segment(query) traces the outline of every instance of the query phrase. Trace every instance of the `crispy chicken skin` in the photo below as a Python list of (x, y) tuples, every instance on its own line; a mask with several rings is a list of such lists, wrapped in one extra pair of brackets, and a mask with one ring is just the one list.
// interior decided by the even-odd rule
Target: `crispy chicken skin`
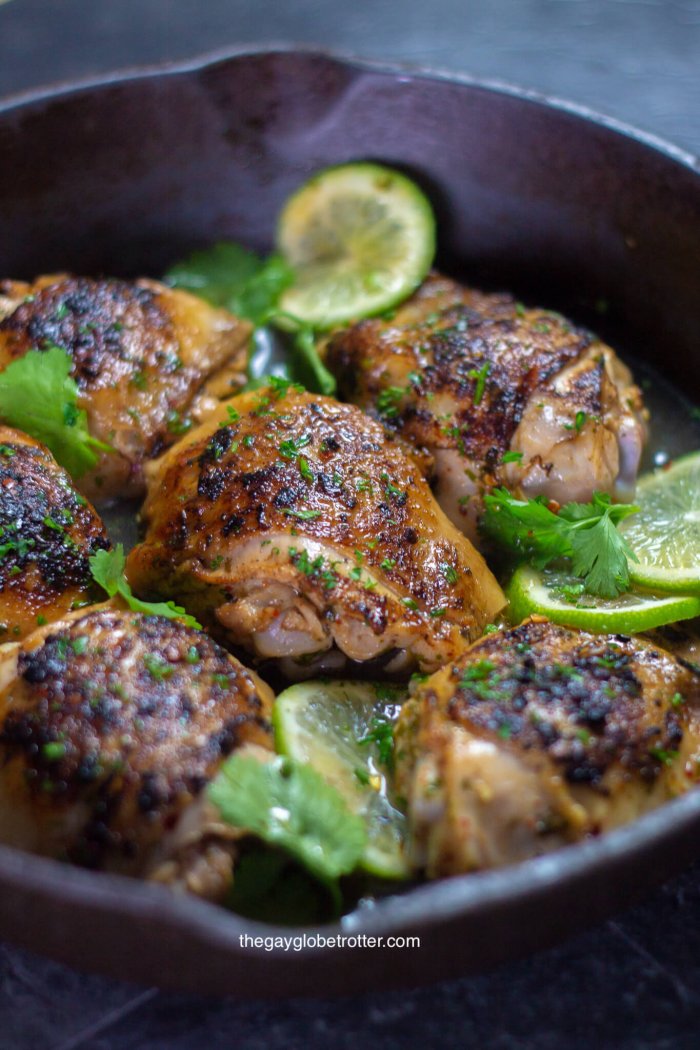
[(515, 628), (489, 635), (421, 685), (402, 710), (396, 732), (397, 790), (407, 799), (413, 865), (431, 877), (462, 873), (517, 862), (620, 825), (694, 786), (700, 775), (700, 675), (654, 644), (622, 636), (591, 635), (534, 618)]
[(268, 687), (204, 634), (167, 619), (137, 614), (107, 604), (73, 615), (6, 650), (0, 672), (0, 840), (8, 844), (91, 867), (154, 878), (215, 898), (223, 894), (230, 882), (237, 831), (221, 824), (202, 792), (230, 751), (243, 747), (267, 753), (272, 747), (269, 717), (273, 696)]
[(99, 549), (108, 549), (110, 544), (101, 519), (87, 500), (76, 492), (68, 475), (43, 445), (19, 431), (0, 426), (0, 642), (17, 640), (36, 628), (37, 623), (56, 619), (74, 607), (96, 599), (88, 558)]
[(87, 410), (90, 434), (112, 446), (114, 452), (103, 454), (97, 466), (78, 482), (90, 499), (139, 496), (143, 491), (142, 461), (172, 443), (191, 423), (190, 412), (195, 416), (211, 401), (203, 387), (210, 378), (216, 392), (227, 396), (242, 383), (250, 325), (190, 294), (147, 279), (132, 281), (84, 278), (62, 274), (40, 277), (33, 283), (0, 281), (0, 370), (30, 350), (58, 346), (69, 352), (74, 362), (73, 375), (79, 387), (81, 406)]
[(525, 497), (541, 495), (559, 502), (587, 501), (596, 489), (623, 500), (631, 498), (645, 436), (645, 410), (629, 371), (610, 348), (553, 312), (523, 307), (508, 295), (486, 295), (434, 274), (391, 320), (366, 320), (332, 335), (326, 346), (326, 363), (338, 378), (340, 394), (380, 420), (388, 430), (431, 457), (437, 499), (453, 522), (475, 540), (483, 490), (500, 484)]
[(374, 421), (354, 407), (283, 385), (244, 394), (222, 405), (202, 426), (167, 452), (149, 471), (149, 493), (142, 513), (147, 526), (145, 541), (131, 552), (126, 570), (139, 595), (175, 597), (228, 641), (264, 659), (283, 661), (282, 670), (293, 676), (308, 676), (322, 668), (338, 672), (376, 659), (387, 672), (435, 668), (457, 656), (505, 604), (503, 594), (481, 557), (442, 514), (420, 472)]

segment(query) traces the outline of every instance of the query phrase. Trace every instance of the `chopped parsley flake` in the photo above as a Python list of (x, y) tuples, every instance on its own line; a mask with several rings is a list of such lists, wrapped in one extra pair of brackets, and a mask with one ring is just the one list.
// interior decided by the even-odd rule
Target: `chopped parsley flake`
[(486, 381), (491, 369), (491, 363), (487, 361), (480, 369), (471, 369), (467, 374), (468, 378), (473, 379), (475, 383), (473, 398), (473, 403), (476, 407), (481, 403), (485, 391)]
[(284, 514), (301, 520), (308, 521), (313, 520), (321, 516), (321, 510), (297, 510), (289, 508), (284, 508)]

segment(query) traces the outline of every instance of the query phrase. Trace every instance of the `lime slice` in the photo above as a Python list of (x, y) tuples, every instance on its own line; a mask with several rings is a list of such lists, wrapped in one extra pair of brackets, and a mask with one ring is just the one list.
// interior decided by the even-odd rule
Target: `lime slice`
[(397, 687), (360, 682), (338, 681), (308, 681), (291, 687), (279, 695), (272, 710), (277, 750), (301, 762), (308, 763), (341, 793), (351, 811), (360, 815), (366, 820), (368, 839), (362, 866), (371, 873), (386, 878), (406, 878), (409, 871), (403, 852), (405, 817), (391, 802), (381, 744), (374, 739), (359, 743), (370, 735), (381, 738), (381, 727), (391, 727), (407, 692)]
[(600, 598), (585, 593), (580, 580), (566, 573), (550, 570), (538, 571), (528, 566), (517, 569), (506, 591), (510, 604), (508, 615), (513, 622), (518, 623), (529, 615), (540, 614), (557, 623), (598, 632), (632, 634), (700, 615), (700, 597), (684, 595), (661, 595), (639, 590), (630, 591), (612, 599)]
[(640, 512), (621, 522), (620, 530), (639, 560), (637, 564), (630, 562), (630, 574), (633, 581), (643, 586), (671, 592), (700, 593), (700, 451), (679, 459), (669, 468), (646, 475), (639, 481), (635, 501), (640, 508)]
[(394, 170), (372, 163), (351, 163), (319, 171), (286, 201), (278, 222), (278, 247), (295, 272), (295, 283), (281, 295), (281, 310), (321, 330), (385, 311), (409, 296), (426, 276), (435, 254), (435, 221), (429, 201), (413, 182)]

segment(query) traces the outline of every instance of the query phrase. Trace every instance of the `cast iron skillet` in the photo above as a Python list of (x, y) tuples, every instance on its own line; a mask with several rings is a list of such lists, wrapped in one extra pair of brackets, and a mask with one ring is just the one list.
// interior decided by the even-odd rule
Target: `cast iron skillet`
[[(651, 361), (690, 395), (696, 382), (700, 320), (700, 172), (693, 158), (655, 139), (580, 109), (501, 85), (376, 65), (307, 51), (276, 49), (263, 52), (230, 54), (25, 96), (0, 106), (0, 274), (19, 278), (66, 268), (79, 273), (156, 274), (189, 249), (229, 236), (263, 250), (272, 242), (274, 217), (287, 194), (313, 169), (347, 159), (374, 158), (405, 169), (422, 183), (437, 206), (443, 265), (483, 286), (509, 288), (527, 300), (569, 311), (578, 321), (590, 320), (601, 299), (610, 307), (595, 325), (624, 350)], [(698, 855), (700, 795), (698, 790), (607, 836), (512, 868), (423, 886), (356, 913), (343, 923), (345, 934), (420, 935), (421, 950), (374, 950), (307, 946), (298, 951), (241, 947), (241, 935), (288, 935), (300, 932), (261, 926), (194, 899), (178, 899), (154, 885), (87, 872), (0, 847), (0, 937), (74, 965), (133, 980), (202, 992), (248, 996), (334, 993), (416, 983), (481, 969), (555, 942), (627, 904)]]

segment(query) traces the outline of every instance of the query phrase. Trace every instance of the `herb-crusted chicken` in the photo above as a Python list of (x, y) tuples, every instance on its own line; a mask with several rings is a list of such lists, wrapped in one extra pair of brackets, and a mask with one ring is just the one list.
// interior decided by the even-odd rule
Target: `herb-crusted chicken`
[(591, 635), (532, 619), (513, 629), (491, 634), (421, 685), (402, 710), (396, 732), (397, 787), (408, 803), (413, 866), (431, 877), (461, 873), (516, 862), (621, 825), (695, 785), (700, 777), (700, 675), (655, 644), (622, 636)]
[(444, 516), (415, 465), (385, 435), (381, 427), (357, 409), (279, 381), (272, 386), (233, 398), (152, 466), (143, 514), (147, 527), (145, 541), (131, 552), (126, 570), (133, 587), (142, 597), (175, 596), (206, 625), (260, 659), (284, 660), (286, 673), (309, 676), (321, 668), (339, 671), (377, 660), (380, 670), (434, 669), (457, 655), (505, 605), (502, 592), (480, 555)]
[(75, 489), (69, 477), (43, 445), (21, 432), (0, 426), (0, 642), (15, 641), (45, 622), (58, 618), (72, 608), (89, 603), (95, 596), (89, 561), (91, 555), (110, 546), (103, 524), (93, 507)]
[(212, 401), (208, 393), (229, 395), (242, 381), (250, 325), (186, 292), (173, 290), (154, 280), (92, 279), (61, 274), (41, 277), (32, 283), (0, 281), (0, 370), (33, 349), (41, 351), (56, 346), (68, 352), (73, 361), (72, 375), (78, 386), (80, 408), (86, 409), (91, 436), (112, 447), (79, 482), (81, 489), (93, 499), (137, 496), (143, 492), (142, 461), (167, 447), (192, 425), (192, 417)]
[(0, 669), (0, 840), (8, 844), (86, 866), (157, 879), (214, 899), (223, 895), (230, 884), (239, 831), (223, 824), (203, 792), (229, 752), (244, 747), (263, 756), (272, 748), (269, 715), (273, 697), (268, 687), (204, 634), (174, 621), (102, 605), (42, 629), (5, 654)]
[(596, 490), (624, 500), (632, 497), (645, 434), (645, 416), (640, 393), (627, 369), (609, 347), (553, 312), (524, 308), (508, 295), (487, 295), (433, 274), (391, 320), (365, 320), (333, 335), (326, 346), (326, 363), (337, 377), (341, 396), (351, 400), (429, 458), (439, 503), (454, 523), (475, 539), (483, 491), (500, 484), (526, 497), (541, 495), (558, 502), (588, 501)]

